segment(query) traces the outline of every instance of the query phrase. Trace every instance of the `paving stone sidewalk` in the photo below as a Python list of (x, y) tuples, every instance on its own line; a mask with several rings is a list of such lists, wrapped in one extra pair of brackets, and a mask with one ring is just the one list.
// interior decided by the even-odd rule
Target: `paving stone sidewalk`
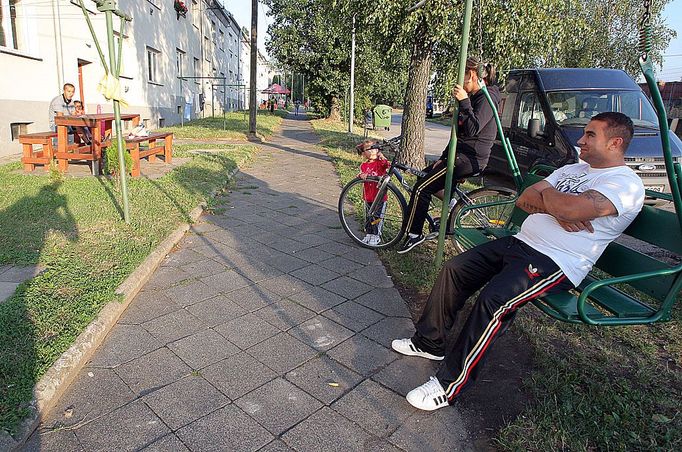
[(459, 411), (453, 408), (430, 413), (413, 410), (403, 396), (434, 373), (434, 364), (423, 359), (399, 356), (389, 348), (392, 338), (410, 336), (415, 329), (405, 304), (375, 253), (353, 245), (339, 225), (335, 207), (340, 189), (330, 158), (314, 146), (316, 138), (304, 116), (284, 120), (282, 131), (270, 140), (251, 167), (242, 171), (228, 200), (214, 215), (204, 215), (163, 263), (124, 314), (98, 351), (30, 440), (24, 450), (63, 451), (135, 450), (162, 451), (248, 450), (279, 451), (449, 451), (473, 449)]
[(13, 295), (20, 284), (25, 281), (33, 278), (45, 269), (39, 265), (24, 266), (2, 265), (0, 268), (0, 303), (4, 302)]

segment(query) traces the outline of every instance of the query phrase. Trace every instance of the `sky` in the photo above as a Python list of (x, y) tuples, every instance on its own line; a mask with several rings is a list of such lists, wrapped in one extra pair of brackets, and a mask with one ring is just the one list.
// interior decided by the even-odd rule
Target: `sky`
[(671, 41), (669, 47), (664, 53), (664, 62), (662, 70), (657, 71), (657, 78), (664, 81), (682, 81), (682, 0), (674, 0), (667, 5), (664, 14), (666, 18), (667, 25), (677, 31), (677, 38)]
[[(239, 25), (249, 30), (251, 26), (251, 1), (247, 0), (220, 0), (229, 12), (231, 12)], [(258, 47), (264, 55), (269, 56), (265, 48), (265, 37), (268, 25), (272, 22), (272, 18), (266, 16), (268, 8), (259, 1), (258, 22)]]
[[(664, 81), (678, 81), (682, 80), (682, 0), (674, 0), (666, 6), (664, 13), (667, 25), (671, 28), (677, 30), (678, 36), (670, 42), (668, 49), (664, 53), (664, 61), (662, 69), (656, 69), (657, 78)], [(223, 2), (224, 6), (232, 13), (239, 24), (244, 27), (250, 30), (251, 12), (251, 2), (247, 0), (218, 0)], [(268, 55), (265, 48), (265, 36), (267, 32), (267, 27), (273, 20), (266, 15), (268, 9), (259, 1), (258, 26), (258, 47), (264, 55)]]

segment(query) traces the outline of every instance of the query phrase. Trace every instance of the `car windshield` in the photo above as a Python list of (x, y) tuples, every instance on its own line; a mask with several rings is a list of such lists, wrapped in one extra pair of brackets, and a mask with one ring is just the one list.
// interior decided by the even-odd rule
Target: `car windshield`
[(592, 117), (599, 113), (611, 111), (622, 112), (631, 118), (635, 126), (658, 129), (658, 121), (654, 110), (650, 102), (641, 91), (591, 90), (583, 91), (556, 91), (547, 93), (548, 100), (555, 119), (559, 125), (581, 127), (587, 124)]

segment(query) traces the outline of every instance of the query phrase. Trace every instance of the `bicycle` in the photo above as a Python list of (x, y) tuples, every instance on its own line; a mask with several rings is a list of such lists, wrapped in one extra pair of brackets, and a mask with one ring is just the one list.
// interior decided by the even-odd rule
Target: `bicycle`
[[(393, 153), (389, 169), (384, 177), (368, 176), (364, 179), (357, 177), (345, 185), (341, 192), (338, 203), (338, 213), (343, 228), (353, 241), (364, 248), (377, 249), (386, 249), (398, 244), (405, 234), (403, 221), (408, 205), (401, 189), (411, 195), (413, 187), (406, 180), (401, 171), (423, 178), (427, 173), (397, 162), (401, 137), (396, 137), (371, 146), (385, 154)], [(510, 199), (516, 197), (516, 191), (502, 187), (484, 186), (465, 193), (460, 187), (463, 179), (455, 182), (449, 207), (446, 234), (452, 238), (453, 244), (459, 253), (466, 249), (456, 240), (453, 233), (455, 219), (464, 206)], [(459, 220), (462, 226), (489, 228), (504, 227), (514, 204), (489, 207), (469, 211)], [(427, 241), (437, 238), (440, 226), (439, 219), (427, 214), (428, 230)], [(373, 244), (365, 239), (367, 227), (371, 224), (378, 227), (379, 243)], [(373, 183), (377, 193), (372, 202), (365, 200), (364, 193), (368, 185)], [(432, 202), (431, 206), (441, 212), (441, 202)], [(478, 173), (468, 177), (478, 177)], [(392, 180), (398, 180), (397, 186)]]

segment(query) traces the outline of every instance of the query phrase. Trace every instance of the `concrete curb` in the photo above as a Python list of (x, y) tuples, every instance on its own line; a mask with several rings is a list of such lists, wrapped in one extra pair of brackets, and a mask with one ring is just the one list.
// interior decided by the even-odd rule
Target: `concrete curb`
[[(116, 294), (121, 297), (121, 301), (113, 301), (104, 306), (98, 315), (76, 339), (74, 343), (67, 349), (47, 371), (34, 387), (30, 409), (32, 413), (23, 421), (15, 438), (0, 431), (0, 451), (18, 451), (40, 424), (40, 413), (49, 411), (63, 394), (117, 322), (119, 318), (165, 257), (182, 238), (191, 227), (191, 223), (182, 223), (154, 249), (144, 261), (136, 268), (116, 290)], [(207, 204), (201, 203), (188, 214), (193, 224), (202, 214)], [(231, 180), (240, 169), (236, 168), (227, 175)], [(210, 196), (216, 196), (217, 191)]]

